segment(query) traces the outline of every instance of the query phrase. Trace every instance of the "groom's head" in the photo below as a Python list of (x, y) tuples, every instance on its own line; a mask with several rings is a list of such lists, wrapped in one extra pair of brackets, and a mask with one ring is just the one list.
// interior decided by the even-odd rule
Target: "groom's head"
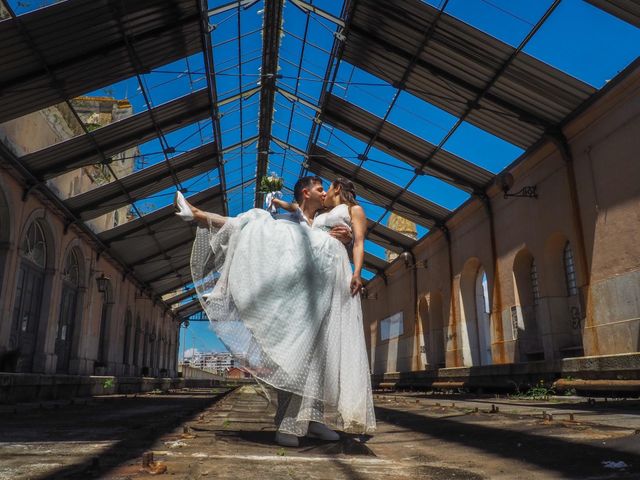
[(317, 206), (319, 209), (322, 205), (325, 194), (322, 182), (322, 179), (316, 176), (306, 176), (299, 179), (294, 186), (294, 197), (296, 202), (301, 205), (306, 204), (310, 206)]

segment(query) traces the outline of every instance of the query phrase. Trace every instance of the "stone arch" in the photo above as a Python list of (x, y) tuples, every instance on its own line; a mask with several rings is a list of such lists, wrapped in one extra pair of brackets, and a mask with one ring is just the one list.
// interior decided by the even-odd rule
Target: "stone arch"
[(49, 328), (48, 322), (51, 303), (53, 280), (56, 262), (56, 241), (53, 230), (46, 217), (45, 209), (36, 209), (28, 217), (18, 238), (19, 261), (17, 267), (15, 289), (8, 354), (12, 359), (4, 362), (3, 369), (19, 372), (43, 372), (50, 368), (48, 360), (49, 356), (45, 351), (46, 341)]
[(552, 333), (554, 356), (563, 358), (580, 356), (584, 354), (583, 348), (584, 308), (578, 287), (580, 283), (579, 272), (576, 271), (573, 261), (573, 247), (568, 238), (562, 233), (555, 233), (549, 237), (545, 245), (545, 273), (544, 277), (545, 281), (541, 283), (541, 290), (545, 299), (549, 313), (550, 332)]
[(130, 308), (128, 306), (125, 313), (124, 328), (123, 348), (123, 352), (122, 363), (126, 371), (131, 363), (131, 343), (133, 324), (133, 316)]
[(487, 365), (492, 363), (491, 346), (490, 297), (488, 290), (488, 279), (485, 271), (478, 258), (472, 257), (464, 264), (460, 278), (460, 301), (463, 361), (465, 366)]
[(538, 269), (536, 261), (530, 251), (525, 247), (520, 250), (514, 258), (512, 274), (513, 274), (515, 292), (514, 290), (515, 304), (511, 310), (513, 338), (517, 341), (519, 358), (523, 361), (544, 360), (544, 355), (538, 320), (538, 311), (540, 299)]
[(444, 320), (444, 311), (443, 296), (441, 292), (437, 291), (432, 293), (429, 298), (430, 326), (430, 343), (429, 343), (431, 354), (430, 363), (436, 367), (445, 367), (446, 337), (446, 330), (447, 326)]
[(418, 342), (420, 353), (420, 363), (427, 368), (431, 367), (431, 363), (429, 359), (430, 352), (428, 347), (430, 339), (429, 330), (430, 325), (429, 310), (427, 295), (421, 295), (418, 302), (418, 314), (420, 333), (420, 338), (418, 338)]
[(136, 317), (135, 328), (134, 332), (133, 349), (132, 363), (137, 373), (138, 369), (141, 365), (140, 360), (140, 344), (142, 332), (142, 324), (139, 313)]
[(5, 268), (11, 242), (12, 236), (14, 230), (12, 220), (12, 210), (9, 205), (7, 198), (4, 192), (3, 185), (0, 183), (0, 294), (2, 294), (5, 275)]
[(142, 363), (141, 374), (144, 376), (148, 376), (150, 371), (149, 358), (149, 342), (150, 344), (149, 338), (151, 333), (150, 330), (150, 325), (148, 319), (145, 324), (143, 335)]
[(103, 375), (107, 373), (108, 369), (110, 350), (109, 334), (114, 303), (114, 299), (113, 286), (111, 280), (107, 279), (105, 283), (105, 289), (102, 293), (102, 306), (101, 308), (98, 347), (94, 369), (96, 375)]
[(62, 286), (58, 310), (55, 346), (56, 362), (56, 373), (69, 373), (70, 362), (77, 357), (78, 345), (80, 341), (80, 336), (84, 296), (86, 289), (86, 270), (84, 256), (78, 245), (73, 242), (68, 245), (67, 251), (63, 257), (61, 272)]

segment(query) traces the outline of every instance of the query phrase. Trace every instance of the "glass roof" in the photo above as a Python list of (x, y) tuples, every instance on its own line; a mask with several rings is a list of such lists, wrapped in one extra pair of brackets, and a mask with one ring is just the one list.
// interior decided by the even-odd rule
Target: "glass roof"
[[(292, 0), (267, 4), (282, 6), (282, 21), (275, 29), (277, 65), (275, 78), (261, 72), (270, 31), (265, 22), (265, 1), (228, 1), (208, 0), (208, 40), (205, 49), (151, 69), (138, 68), (136, 74), (69, 98), (58, 107), (68, 123), (67, 131), (15, 154), (27, 165), (41, 165), (38, 154), (63, 152), (53, 148), (92, 132), (110, 134), (118, 122), (132, 122), (135, 116), (151, 111), (150, 132), (141, 128), (140, 141), (113, 152), (102, 149), (102, 156), (88, 164), (98, 169), (111, 169), (102, 181), (88, 187), (95, 190), (156, 166), (165, 165), (172, 183), (129, 203), (132, 219), (169, 206), (176, 186), (190, 196), (219, 185), (224, 187), (227, 214), (236, 215), (259, 204), (255, 186), (260, 154), (269, 158), (266, 170), (283, 177), (287, 194), (301, 175), (310, 173), (308, 152), (314, 144), (406, 191), (421, 196), (452, 212), (473, 195), (436, 172), (418, 169), (376, 142), (384, 125), (394, 126), (398, 141), (416, 137), (436, 150), (452, 154), (492, 174), (497, 174), (523, 154), (524, 148), (486, 131), (471, 110), (457, 116), (441, 102), (453, 102), (465, 87), (459, 78), (443, 76), (451, 98), (430, 89), (404, 88), (417, 77), (413, 66), (429, 61), (421, 54), (415, 55), (404, 71), (397, 71), (401, 81), (390, 84), (380, 66), (363, 59), (357, 67), (341, 57), (341, 50), (350, 40), (347, 13), (354, 5), (334, 0)], [(503, 42), (505, 49), (516, 49), (514, 56), (528, 55), (542, 62), (551, 74), (565, 72), (586, 89), (599, 89), (639, 56), (640, 30), (582, 0), (515, 0), (403, 0), (402, 4), (427, 6), (430, 12)], [(350, 109), (361, 108), (377, 122), (374, 137), (357, 137), (325, 120), (323, 109), (328, 97), (341, 98)], [(211, 142), (218, 148), (221, 167), (181, 175), (174, 165), (183, 155)], [(74, 1), (3, 1), (18, 18)], [(108, 121), (83, 112), (82, 98), (101, 98), (113, 114)], [(361, 200), (368, 218), (375, 224), (385, 225), (393, 208)], [(273, 95), (271, 131), (261, 131), (260, 114), (265, 96)], [(210, 95), (217, 100), (217, 116), (193, 107), (197, 95)], [(384, 248), (367, 239), (366, 252), (385, 260)], [(53, 185), (69, 171), (45, 171), (48, 183)], [(79, 193), (56, 187), (62, 200), (71, 199)], [(132, 160), (130, 169), (116, 169), (114, 160)], [(361, 16), (368, 3), (358, 2), (355, 17)], [(425, 39), (425, 53), (434, 45), (435, 37)], [(432, 154), (416, 159), (428, 168)], [(418, 238), (429, 230), (418, 224)], [(262, 138), (269, 150), (259, 152)], [(118, 108), (129, 111), (118, 118)], [(167, 119), (158, 119), (165, 108)], [(417, 41), (406, 39), (407, 48)], [(479, 88), (480, 100), (487, 92)]]

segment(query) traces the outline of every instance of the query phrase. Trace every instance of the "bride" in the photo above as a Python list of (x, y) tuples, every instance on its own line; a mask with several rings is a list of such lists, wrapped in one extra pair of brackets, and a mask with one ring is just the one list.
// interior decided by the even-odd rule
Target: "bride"
[[(277, 441), (283, 445), (297, 446), (298, 438), (307, 435), (336, 441), (339, 437), (332, 429), (355, 433), (366, 433), (375, 429), (375, 422), (359, 295), (362, 284), (361, 273), (364, 257), (364, 238), (366, 220), (363, 209), (356, 203), (354, 185), (346, 179), (336, 179), (325, 194), (319, 177), (304, 177), (296, 183), (294, 194), (297, 204), (284, 205), (294, 213), (274, 218), (265, 210), (253, 209), (232, 218), (202, 211), (188, 204), (180, 192), (176, 193), (176, 213), (186, 220), (196, 220), (199, 224), (192, 252), (191, 263), (194, 284), (203, 307), (217, 335), (233, 355), (257, 378), (278, 390)], [(348, 226), (353, 232), (353, 272), (345, 246), (329, 232), (335, 226)], [(324, 212), (314, 215), (323, 206)]]

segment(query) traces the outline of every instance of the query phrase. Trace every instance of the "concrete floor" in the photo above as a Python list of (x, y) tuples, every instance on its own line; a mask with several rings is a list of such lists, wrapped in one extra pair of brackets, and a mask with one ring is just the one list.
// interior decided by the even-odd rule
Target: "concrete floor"
[[(455, 395), (396, 394), (376, 395), (378, 430), (372, 438), (344, 435), (341, 441), (331, 444), (305, 438), (299, 448), (282, 448), (273, 443), (272, 407), (254, 386), (246, 386), (225, 395), (224, 390), (191, 390), (164, 394), (95, 398), (90, 400), (0, 407), (0, 480), (76, 478), (135, 479), (158, 478), (150, 472), (165, 470), (160, 478), (191, 479), (217, 478), (224, 479), (439, 479), (640, 479), (640, 421), (638, 401), (598, 402), (592, 406), (583, 399), (553, 399), (549, 401), (468, 397)], [(153, 451), (155, 463), (143, 471), (142, 455)]]

